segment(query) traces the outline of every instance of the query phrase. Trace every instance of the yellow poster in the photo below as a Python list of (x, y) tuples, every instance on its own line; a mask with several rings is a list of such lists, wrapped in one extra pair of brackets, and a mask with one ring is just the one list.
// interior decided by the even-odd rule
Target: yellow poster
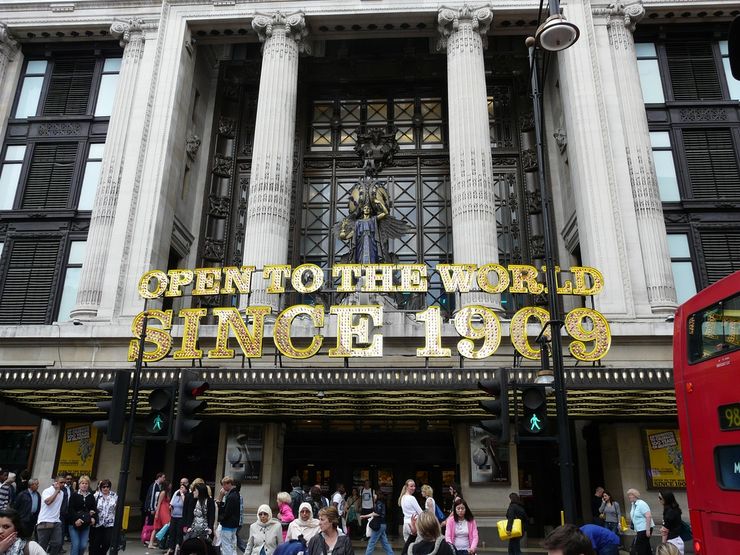
[(90, 423), (68, 423), (63, 426), (55, 474), (71, 474), (76, 477), (83, 475), (93, 476), (94, 465), (96, 456), (99, 437), (99, 430)]
[(678, 429), (643, 429), (647, 463), (648, 487), (652, 489), (669, 488), (685, 488), (686, 484), (683, 466), (683, 459)]

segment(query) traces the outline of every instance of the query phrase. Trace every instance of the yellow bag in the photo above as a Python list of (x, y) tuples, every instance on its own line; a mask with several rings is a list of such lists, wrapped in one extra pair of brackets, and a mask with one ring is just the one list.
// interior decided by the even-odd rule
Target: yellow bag
[(504, 519), (497, 522), (497, 526), (500, 539), (503, 541), (521, 537), (522, 535), (522, 521), (519, 519), (514, 519), (512, 526), (511, 533), (507, 532), (508, 519)]
[(628, 530), (629, 528), (627, 524), (626, 518), (625, 516), (621, 516), (620, 524), (620, 528), (622, 532), (624, 532)]

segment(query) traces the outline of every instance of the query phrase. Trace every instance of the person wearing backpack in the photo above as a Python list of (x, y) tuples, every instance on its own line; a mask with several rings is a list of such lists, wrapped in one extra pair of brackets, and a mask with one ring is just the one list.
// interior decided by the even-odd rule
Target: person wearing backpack
[(296, 475), (291, 478), (291, 483), (292, 489), (290, 493), (291, 503), (291, 508), (293, 515), (297, 517), (300, 507), (300, 505), (307, 499), (301, 486), (301, 482), (300, 477)]

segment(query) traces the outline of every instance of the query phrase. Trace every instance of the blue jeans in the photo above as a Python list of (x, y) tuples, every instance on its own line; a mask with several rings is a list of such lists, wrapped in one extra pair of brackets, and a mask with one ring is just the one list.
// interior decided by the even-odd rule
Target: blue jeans
[(376, 544), (380, 538), (383, 549), (387, 555), (394, 555), (393, 550), (388, 540), (386, 533), (387, 524), (382, 523), (379, 530), (373, 532), (369, 539), (365, 554), (366, 555), (372, 555), (375, 549)]
[(221, 533), (221, 555), (236, 555), (236, 536), (237, 528), (222, 528)]
[(82, 528), (77, 528), (73, 525), (69, 525), (68, 528), (71, 544), (71, 550), (70, 555), (82, 555), (87, 548), (90, 529), (89, 525)]

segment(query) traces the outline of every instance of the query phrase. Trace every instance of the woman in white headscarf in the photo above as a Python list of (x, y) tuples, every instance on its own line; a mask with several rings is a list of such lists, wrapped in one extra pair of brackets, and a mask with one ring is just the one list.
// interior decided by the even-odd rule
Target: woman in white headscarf
[(296, 519), (289, 524), (287, 532), (286, 541), (300, 539), (300, 536), (303, 536), (303, 540), (307, 543), (315, 535), (319, 532), (319, 520), (313, 517), (312, 507), (308, 502), (302, 502), (299, 507), (299, 513)]
[(283, 542), (281, 522), (277, 519), (272, 517), (272, 511), (268, 505), (264, 504), (258, 508), (257, 515), (257, 521), (250, 526), (250, 533), (244, 555), (272, 555), (278, 545)]

